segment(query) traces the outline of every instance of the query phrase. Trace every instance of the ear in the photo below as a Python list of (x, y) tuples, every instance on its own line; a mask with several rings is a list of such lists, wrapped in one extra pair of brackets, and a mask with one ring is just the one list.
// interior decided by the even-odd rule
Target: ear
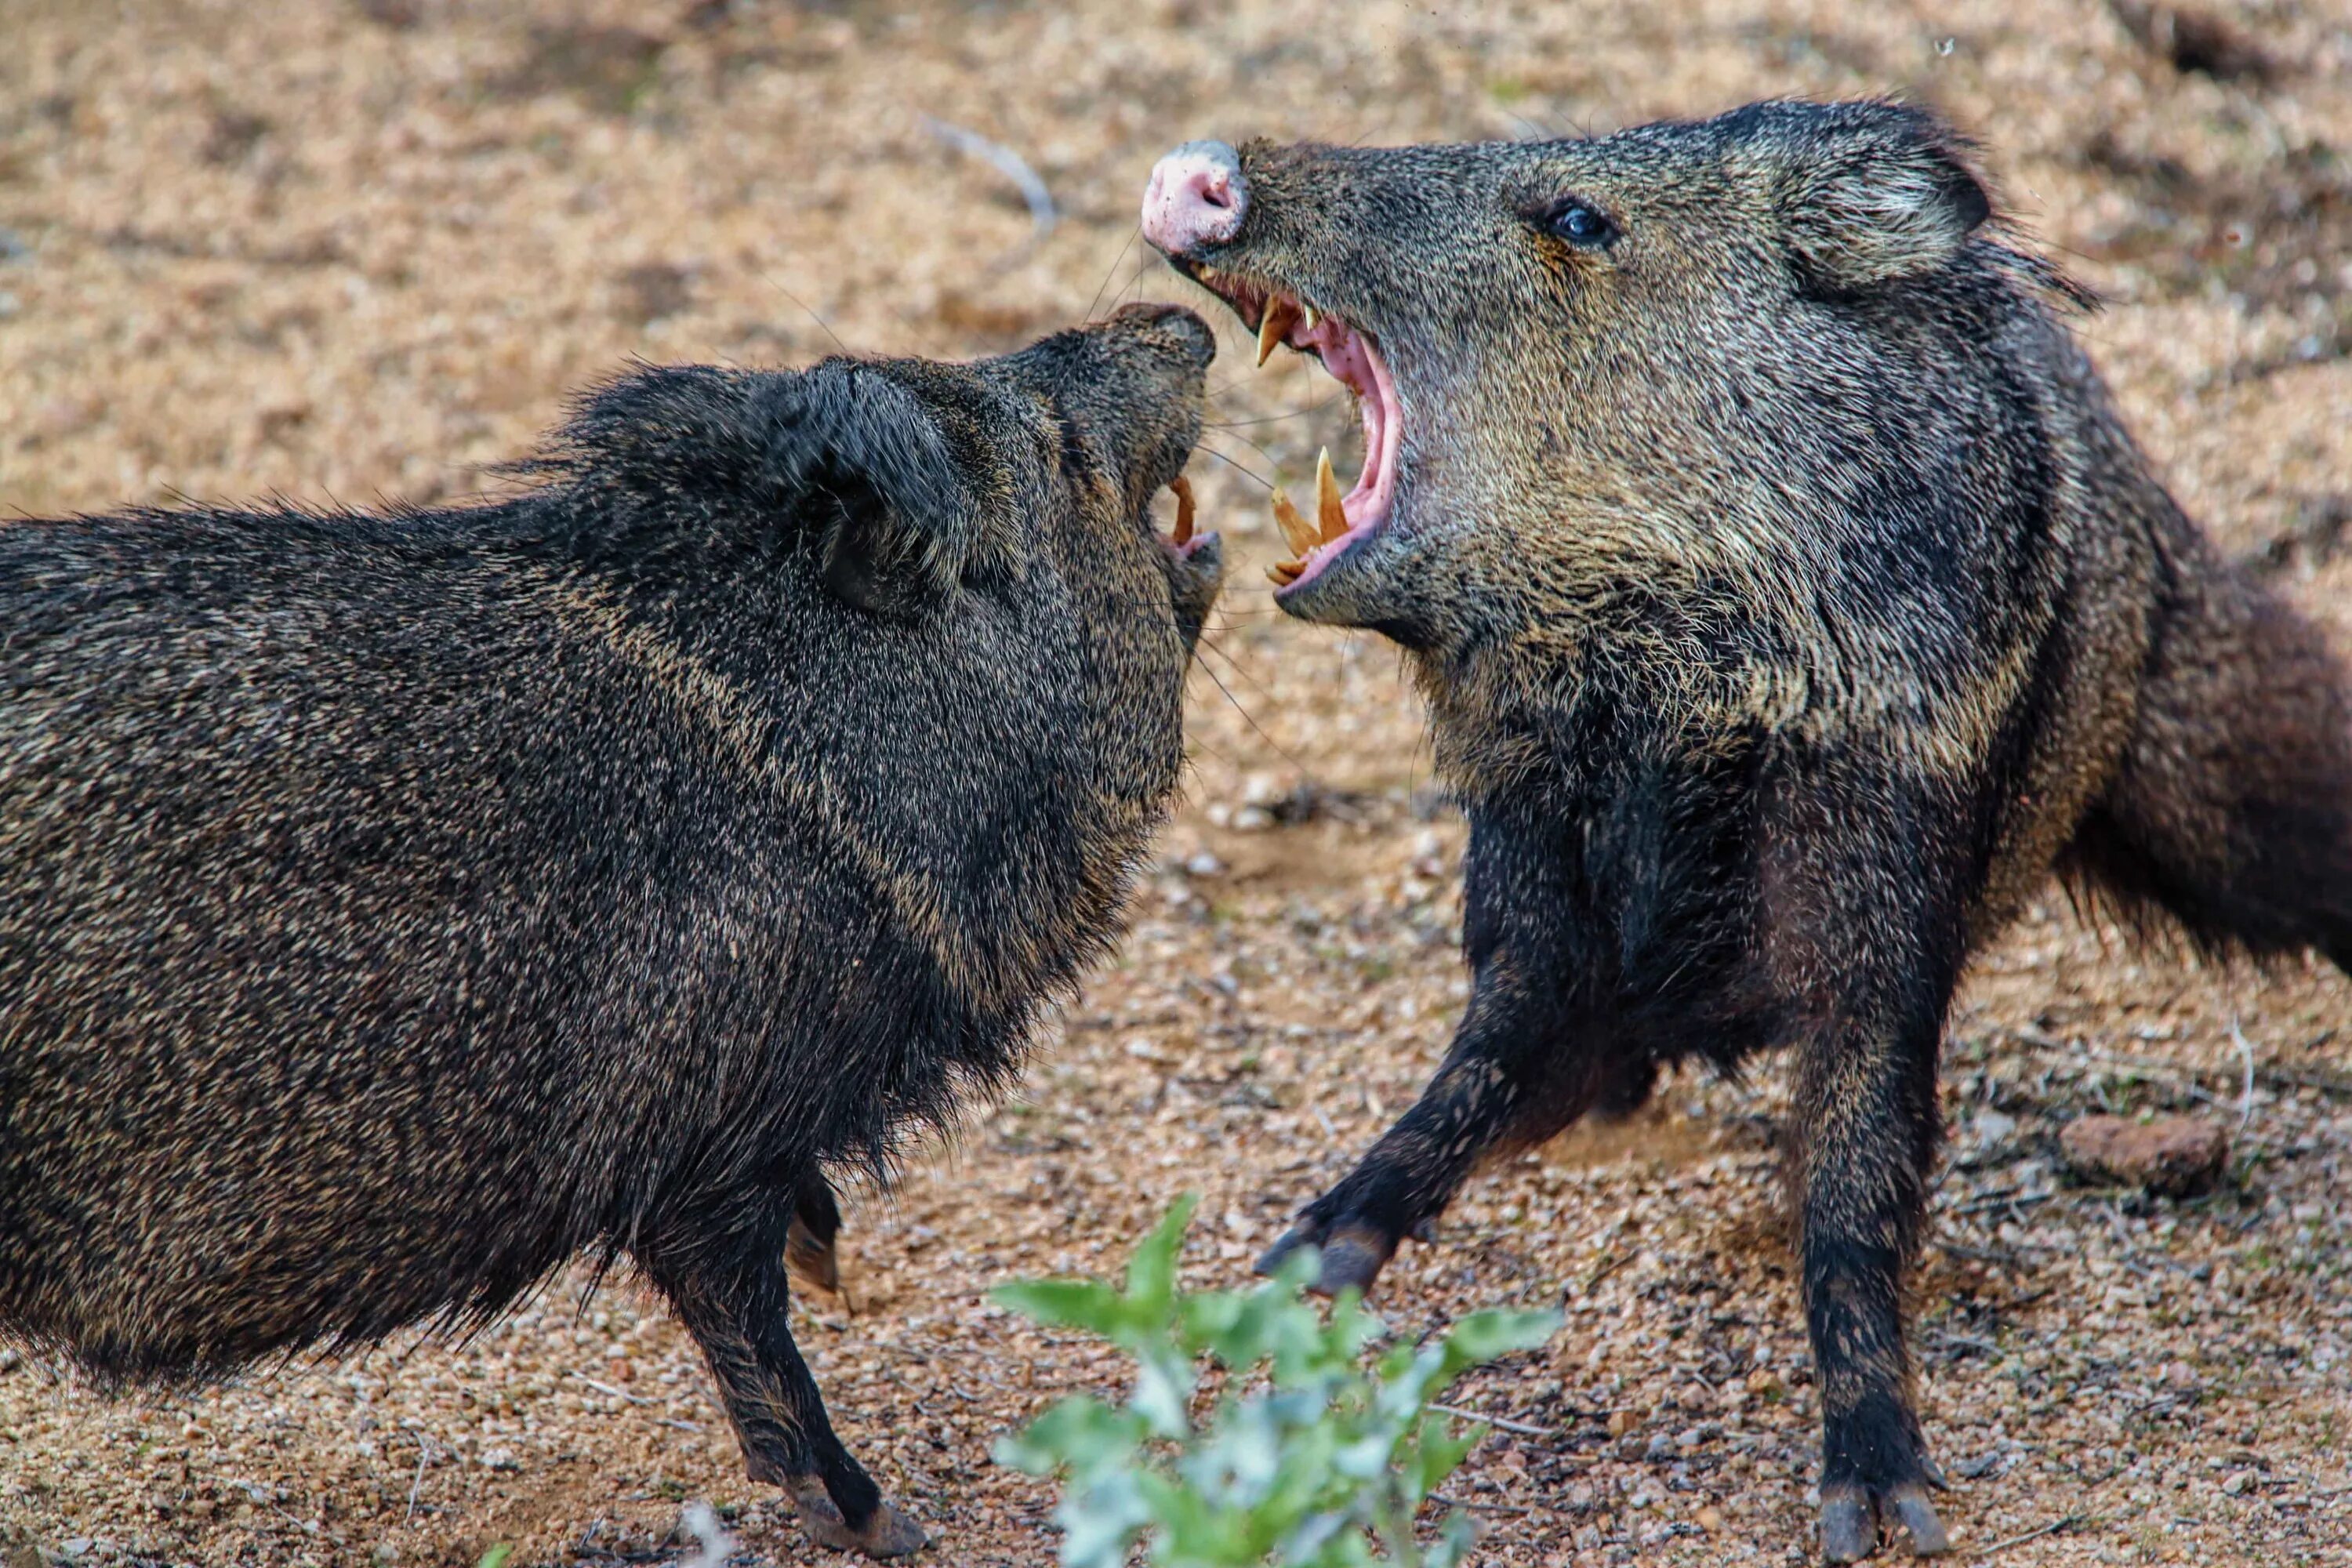
[(1835, 291), (1858, 289), (1939, 268), (1950, 260), (1993, 212), (1990, 197), (1969, 164), (1967, 141), (1927, 111), (1898, 104), (1874, 103), (1789, 107), (1811, 110), (1783, 120), (1772, 155), (1778, 169), (1774, 206), (1794, 262), (1814, 286)]
[(959, 587), (978, 543), (979, 502), (947, 432), (925, 401), (887, 372), (851, 361), (829, 361), (793, 378), (776, 415), (773, 456), (785, 488), (816, 535), (824, 583), (842, 600), (869, 613), (898, 618), (911, 616)]

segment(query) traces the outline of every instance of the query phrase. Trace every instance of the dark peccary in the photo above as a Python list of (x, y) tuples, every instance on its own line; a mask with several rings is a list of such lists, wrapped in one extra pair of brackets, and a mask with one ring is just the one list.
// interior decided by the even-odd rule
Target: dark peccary
[(0, 525), (0, 1327), (112, 1381), (211, 1379), (271, 1355), (364, 1345), (410, 1323), (457, 1330), (488, 1321), (576, 1254), (634, 1260), (703, 1348), (754, 1478), (788, 1487), (816, 1542), (888, 1556), (924, 1541), (839, 1443), (787, 1327), (785, 1255), (823, 1273), (837, 1218), (824, 1166), (886, 1171), (906, 1133), (1011, 1078), (1038, 1012), (1111, 942), (1130, 877), (1179, 784), (1182, 679), (1222, 572), (1213, 535), (1181, 545), (1155, 532), (1149, 508), (1192, 448), (1213, 337), (1192, 312), (1153, 306), (973, 365), (834, 359), (801, 374), (649, 369), (590, 396), (541, 463), (546, 487), (493, 505), (375, 515), (188, 510)]
[(1795, 1050), (1792, 1177), (1805, 1300), (1823, 1400), (1822, 1543), (1832, 1560), (1860, 1558), (1896, 1522), (1923, 1553), (1946, 1547), (1911, 1396), (1900, 1300), (1938, 1138), (1937, 1052), (1956, 977), (2056, 866), (2134, 914), (2163, 910), (2209, 947), (2352, 960), (2352, 727), (2340, 666), (2312, 625), (2227, 564), (2153, 476), (2064, 321), (2083, 297), (2002, 234), (1963, 141), (1923, 110), (1886, 103), (1776, 103), (1586, 141), (1381, 149), (1193, 143), (1161, 162), (1145, 203), (1146, 237), (1276, 340), (1315, 352), (1361, 395), (1370, 452), (1339, 533), (1280, 569), (1282, 606), (1305, 620), (1381, 629), (1407, 648), (1432, 708), (1438, 761), (1469, 812), (1465, 941), (1475, 989), (1450, 1054), (1425, 1094), (1276, 1249), (1321, 1243), (1324, 1286), (1365, 1285), (1486, 1156), (1543, 1141), (1584, 1113), (1637, 1107), (1664, 1066)]

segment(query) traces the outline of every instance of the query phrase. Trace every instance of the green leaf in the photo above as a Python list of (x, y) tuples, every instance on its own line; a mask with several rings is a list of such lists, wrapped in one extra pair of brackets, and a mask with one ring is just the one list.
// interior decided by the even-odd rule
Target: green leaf
[(1456, 1371), (1492, 1361), (1507, 1353), (1541, 1347), (1557, 1332), (1564, 1319), (1559, 1310), (1517, 1310), (1495, 1309), (1475, 1312), (1458, 1321), (1445, 1338), (1448, 1365)]
[(1029, 1474), (1047, 1476), (1067, 1467), (1082, 1478), (1095, 1470), (1125, 1464), (1146, 1436), (1141, 1421), (1131, 1412), (1116, 1409), (1089, 1395), (1075, 1395), (1057, 1403), (1020, 1432), (1000, 1437), (991, 1451), (996, 1462)]
[(993, 1302), (1043, 1324), (1082, 1329), (1109, 1337), (1122, 1326), (1120, 1296), (1111, 1287), (1097, 1281), (1050, 1279), (1010, 1282), (997, 1286), (989, 1294)]
[[(1558, 1314), (1493, 1310), (1468, 1316), (1441, 1339), (1372, 1351), (1387, 1331), (1351, 1290), (1326, 1309), (1302, 1294), (1317, 1268), (1311, 1250), (1294, 1255), (1273, 1279), (1244, 1291), (1181, 1292), (1176, 1267), (1194, 1201), (1183, 1198), (1137, 1248), (1120, 1287), (1070, 1280), (1005, 1286), (992, 1294), (1000, 1303), (1041, 1321), (1096, 1333), (1123, 1348), (1137, 1363), (1131, 1392), (1120, 1406), (1085, 1397), (1067, 1399), (992, 1448), (998, 1461), (1036, 1474), (1066, 1477), (1056, 1513), (1065, 1568), (1126, 1568), (1139, 1549), (1160, 1568), (1458, 1568), (1469, 1553), (1470, 1521), (1457, 1513), (1433, 1544), (1414, 1540), (1412, 1515), (1485, 1435), (1425, 1408), (1433, 1393), (1471, 1365), (1544, 1342), (1559, 1324)], [(1215, 1406), (1196, 1423), (1192, 1409), (1205, 1356), (1230, 1374)]]
[(1132, 1257), (1127, 1273), (1127, 1297), (1131, 1310), (1154, 1321), (1165, 1321), (1172, 1311), (1176, 1262), (1189, 1221), (1198, 1204), (1197, 1194), (1184, 1194)]
[(478, 1560), (478, 1568), (503, 1568), (513, 1553), (513, 1546), (508, 1542), (499, 1542), (491, 1546)]
[(1488, 1433), (1486, 1424), (1473, 1424), (1457, 1435), (1450, 1431), (1450, 1417), (1432, 1412), (1423, 1417), (1411, 1462), (1402, 1479), (1406, 1496), (1415, 1505), (1436, 1490)]

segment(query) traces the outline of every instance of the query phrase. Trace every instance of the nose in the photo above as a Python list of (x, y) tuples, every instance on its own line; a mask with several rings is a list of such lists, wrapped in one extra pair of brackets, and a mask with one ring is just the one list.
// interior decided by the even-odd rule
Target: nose
[(1154, 167), (1141, 205), (1142, 237), (1163, 253), (1174, 258), (1230, 240), (1240, 231), (1248, 205), (1248, 184), (1234, 149), (1220, 141), (1199, 141), (1184, 144), (1163, 157)]

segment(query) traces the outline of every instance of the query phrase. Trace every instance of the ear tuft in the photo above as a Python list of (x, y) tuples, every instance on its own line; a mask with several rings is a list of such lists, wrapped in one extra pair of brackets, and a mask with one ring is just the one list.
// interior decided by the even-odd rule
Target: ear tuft
[(1846, 292), (1936, 270), (1950, 261), (1993, 213), (1991, 201), (1971, 165), (1972, 148), (1962, 135), (1926, 110), (1889, 101), (1826, 105), (1785, 105), (1768, 121), (1774, 210), (1798, 268), (1816, 288)]

